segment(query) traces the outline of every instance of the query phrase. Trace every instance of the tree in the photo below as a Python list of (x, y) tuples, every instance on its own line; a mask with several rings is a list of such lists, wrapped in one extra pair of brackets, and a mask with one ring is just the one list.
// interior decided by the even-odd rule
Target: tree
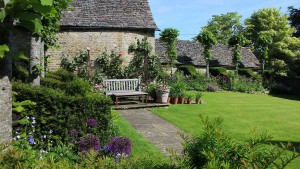
[(296, 30), (293, 35), (293, 36), (298, 37), (300, 37), (300, 8), (298, 9), (297, 9), (292, 6), (290, 6), (289, 8), (288, 6), (289, 14), (289, 21), (291, 26), (293, 26)]
[[(38, 42), (43, 31), (49, 30), (48, 34), (49, 33), (56, 30), (50, 29), (52, 24), (46, 22), (47, 18), (52, 19), (52, 23), (57, 23), (60, 19), (59, 14), (61, 17), (61, 9), (66, 8), (70, 0), (29, 0), (31, 1), (15, 0), (8, 1), (6, 0), (0, 0), (0, 65), (1, 70), (0, 73), (0, 82), (1, 86), (0, 95), (0, 112), (1, 114), (0, 125), (5, 127), (5, 129), (0, 131), (0, 135), (8, 135), (4, 138), (1, 138), (0, 142), (3, 141), (7, 141), (7, 139), (11, 138), (11, 110), (12, 104), (11, 105), (12, 98), (11, 84), (12, 74), (12, 54), (9, 52), (11, 48), (10, 38), (13, 31), (17, 28), (22, 28), (32, 33), (33, 37), (31, 38), (37, 38)], [(67, 4), (65, 6), (61, 4)], [(45, 32), (45, 38), (47, 35)]]
[(233, 64), (235, 65), (236, 69), (236, 76), (238, 76), (238, 68), (239, 62), (241, 59), (242, 58), (241, 51), (242, 46), (244, 45), (246, 41), (245, 37), (240, 33), (242, 32), (239, 32), (231, 36), (228, 42), (228, 45), (230, 49), (231, 47), (233, 54)]
[[(294, 28), (291, 27), (288, 22), (288, 14), (281, 14), (280, 10), (273, 8), (265, 8), (253, 13), (250, 18), (245, 20), (246, 30), (246, 36), (252, 43), (254, 47), (254, 51), (255, 55), (260, 56), (260, 48), (266, 43), (261, 39), (265, 39), (265, 37), (272, 37), (268, 41), (273, 42), (268, 45), (269, 47), (268, 58), (265, 62), (266, 67), (272, 68), (272, 64), (276, 59), (288, 63), (296, 54), (295, 48), (299, 48), (296, 38), (291, 37), (292, 33), (294, 32)], [(285, 43), (291, 44), (286, 46)]]
[(259, 58), (261, 62), (262, 73), (264, 72), (265, 68), (265, 63), (269, 56), (269, 46), (272, 42), (272, 37), (263, 34), (259, 36), (257, 40), (258, 44), (257, 42), (257, 47), (255, 48), (256, 52), (254, 53), (257, 53)]
[(160, 41), (164, 42), (166, 43), (168, 59), (169, 59), (169, 64), (171, 67), (171, 77), (172, 75), (172, 68), (175, 63), (175, 61), (177, 58), (177, 50), (176, 45), (177, 47), (177, 42), (178, 38), (177, 38), (179, 35), (179, 31), (177, 29), (171, 28), (165, 28), (160, 34)]
[(230, 12), (230, 13), (218, 15), (213, 15), (212, 18), (204, 28), (209, 31), (213, 33), (213, 34), (216, 38), (218, 42), (218, 43), (226, 45), (229, 39), (234, 33), (236, 31), (241, 29), (242, 28), (241, 23), (240, 21), (241, 17), (237, 12)]
[(203, 53), (205, 61), (206, 61), (206, 76), (209, 77), (209, 62), (211, 59), (211, 49), (213, 45), (217, 43), (217, 40), (213, 34), (213, 33), (208, 30), (204, 29), (194, 38), (200, 43), (200, 45), (204, 47)]

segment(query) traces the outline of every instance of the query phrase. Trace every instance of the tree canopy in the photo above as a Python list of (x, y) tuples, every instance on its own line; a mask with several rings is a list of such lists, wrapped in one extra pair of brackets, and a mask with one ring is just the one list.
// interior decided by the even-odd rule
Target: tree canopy
[(300, 46), (299, 39), (290, 36), (294, 33), (295, 29), (289, 25), (288, 18), (289, 18), (287, 14), (282, 14), (280, 10), (273, 8), (264, 8), (266, 9), (261, 9), (251, 15), (251, 17), (245, 20), (246, 30), (246, 37), (251, 40), (254, 47), (254, 52), (257, 56), (261, 56), (261, 49), (263, 45), (264, 47), (266, 42), (262, 41), (265, 37), (269, 37), (268, 41), (273, 42), (268, 45), (268, 50), (269, 54), (268, 60), (266, 60), (266, 66), (273, 67), (275, 62), (280, 63), (287, 64), (291, 61), (298, 55)]
[(171, 75), (172, 73), (172, 65), (175, 64), (175, 60), (177, 59), (177, 44), (178, 38), (177, 38), (179, 35), (179, 31), (177, 29), (173, 28), (165, 28), (160, 34), (160, 41), (165, 42), (167, 47), (167, 53), (169, 61), (169, 63), (171, 66)]
[(230, 12), (226, 14), (217, 15), (213, 15), (212, 18), (204, 28), (209, 31), (213, 33), (213, 34), (216, 38), (218, 42), (218, 43), (227, 45), (228, 41), (233, 34), (238, 30), (242, 28), (241, 21), (240, 23), (241, 16), (236, 12)]
[(293, 35), (296, 37), (300, 37), (300, 8), (298, 9), (297, 9), (292, 6), (290, 6), (289, 8), (288, 6), (289, 14), (289, 21), (291, 25), (292, 26), (296, 29), (295, 33)]

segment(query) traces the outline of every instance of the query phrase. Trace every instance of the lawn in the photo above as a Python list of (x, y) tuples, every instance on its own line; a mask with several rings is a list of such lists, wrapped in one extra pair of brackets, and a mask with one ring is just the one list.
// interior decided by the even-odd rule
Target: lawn
[[(211, 117), (222, 117), (224, 120), (223, 127), (232, 137), (239, 139), (249, 136), (251, 130), (256, 129), (259, 131), (265, 131), (273, 136), (273, 141), (287, 141), (296, 142), (299, 147), (300, 141), (300, 97), (289, 97), (275, 97), (270, 95), (258, 94), (250, 94), (227, 92), (217, 92), (215, 93), (205, 92), (202, 99), (205, 101), (205, 104), (179, 105), (171, 105), (169, 109), (151, 109), (151, 111), (177, 126), (192, 135), (198, 135), (201, 131), (201, 125), (199, 115), (200, 114)], [(297, 160), (297, 165), (300, 169), (300, 160)]]

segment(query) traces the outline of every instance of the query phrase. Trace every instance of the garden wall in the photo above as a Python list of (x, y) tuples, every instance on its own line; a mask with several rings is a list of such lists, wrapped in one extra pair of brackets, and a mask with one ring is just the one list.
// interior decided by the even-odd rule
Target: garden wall
[(123, 64), (128, 64), (133, 56), (132, 54), (128, 54), (128, 47), (132, 44), (136, 44), (137, 39), (141, 39), (146, 36), (148, 37), (148, 40), (151, 44), (153, 48), (153, 53), (155, 48), (155, 44), (154, 31), (136, 30), (92, 30), (88, 31), (72, 30), (67, 31), (63, 31), (60, 33), (58, 33), (58, 42), (59, 48), (55, 48), (49, 49), (45, 54), (50, 56), (48, 66), (49, 70), (55, 70), (59, 68), (61, 64), (61, 59), (64, 55), (72, 58), (79, 55), (80, 51), (82, 50), (86, 51), (88, 47), (90, 50), (90, 55), (92, 63), (98, 55), (103, 52), (108, 52), (109, 55), (112, 50), (118, 53), (116, 54), (123, 53), (122, 57), (126, 58), (125, 63)]

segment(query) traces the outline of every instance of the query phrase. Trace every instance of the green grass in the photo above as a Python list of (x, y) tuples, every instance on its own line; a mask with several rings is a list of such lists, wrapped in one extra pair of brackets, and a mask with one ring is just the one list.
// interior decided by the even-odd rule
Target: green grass
[[(151, 111), (177, 126), (192, 135), (200, 134), (202, 126), (200, 122), (199, 114), (211, 117), (222, 117), (224, 120), (223, 127), (233, 138), (240, 139), (250, 136), (251, 130), (255, 129), (259, 131), (267, 131), (268, 134), (272, 135), (274, 141), (289, 141), (296, 142), (299, 147), (300, 141), (300, 97), (290, 97), (291, 99), (283, 98), (260, 94), (250, 94), (227, 92), (223, 92), (211, 93), (205, 92), (202, 99), (205, 101), (205, 104), (197, 105), (196, 104), (190, 105), (171, 105), (169, 109), (151, 109)], [(297, 168), (300, 168), (300, 159), (295, 161)]]
[(132, 151), (130, 156), (134, 158), (152, 158), (153, 161), (157, 161), (170, 162), (170, 159), (160, 151), (160, 150), (147, 140), (130, 125), (128, 121), (114, 112), (114, 116), (118, 116), (117, 117), (115, 121), (115, 124), (119, 126), (119, 128), (120, 136), (129, 137), (132, 142), (133, 146), (132, 147)]

